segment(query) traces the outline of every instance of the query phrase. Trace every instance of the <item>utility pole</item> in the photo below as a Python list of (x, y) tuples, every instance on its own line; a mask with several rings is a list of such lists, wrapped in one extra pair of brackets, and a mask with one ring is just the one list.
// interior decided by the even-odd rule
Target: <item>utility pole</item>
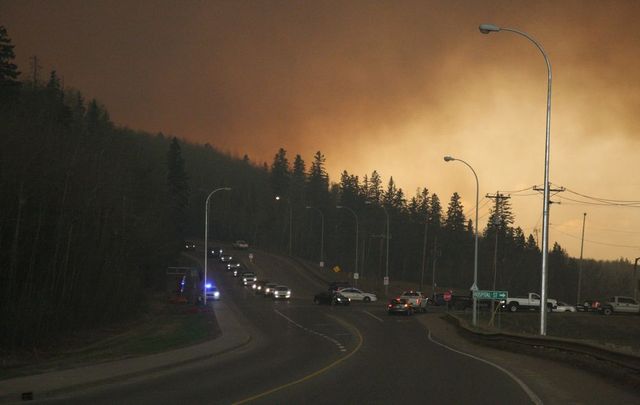
[(37, 56), (33, 56), (30, 58), (30, 62), (32, 73), (32, 82), (34, 86), (36, 86), (39, 80), (39, 70), (41, 69), (41, 65), (38, 62), (38, 60)]
[(583, 213), (583, 220), (582, 233), (581, 244), (580, 257), (578, 275), (577, 298), (577, 304), (581, 304), (581, 283), (582, 277), (583, 255), (584, 237), (585, 229), (585, 225), (586, 217), (587, 213)]
[[(494, 261), (492, 290), (496, 291), (497, 266), (498, 237), (502, 219), (501, 216), (501, 210), (503, 201), (510, 199), (510, 196), (506, 196), (496, 191), (496, 195), (487, 194), (486, 196), (487, 198), (495, 200), (494, 217), (495, 240), (494, 245)], [(492, 314), (494, 309), (494, 301), (492, 301), (491, 304)]]
[(435, 292), (436, 284), (435, 280), (436, 268), (436, 263), (439, 256), (439, 252), (437, 250), (437, 234), (434, 238), (434, 241), (432, 257), (432, 297), (435, 301)]
[(428, 229), (428, 216), (425, 216), (425, 220), (424, 239), (423, 245), (422, 266), (421, 270), (420, 287), (420, 291), (423, 291), (424, 274), (426, 262), (427, 241)]

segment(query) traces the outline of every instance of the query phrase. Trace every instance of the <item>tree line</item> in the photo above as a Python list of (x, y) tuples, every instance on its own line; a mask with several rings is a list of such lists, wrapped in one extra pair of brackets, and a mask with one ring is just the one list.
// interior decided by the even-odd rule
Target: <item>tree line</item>
[[(9, 34), (0, 25), (0, 321), (0, 347), (7, 349), (36, 347), (71, 330), (88, 329), (137, 316), (148, 303), (147, 293), (164, 289), (165, 268), (177, 262), (183, 239), (203, 236), (206, 194), (218, 187), (232, 187), (232, 192), (215, 194), (210, 207), (210, 238), (225, 241), (244, 239), (255, 247), (324, 263), (327, 268), (338, 266), (348, 273), (358, 272), (362, 277), (382, 281), (388, 260), (390, 280), (404, 280), (430, 286), (433, 269), (437, 269), (436, 282), (439, 287), (467, 290), (472, 282), (475, 224), (465, 216), (459, 193), (454, 193), (443, 208), (440, 197), (425, 186), (409, 198), (390, 176), (384, 187), (382, 176), (375, 170), (362, 177), (343, 171), (338, 182), (331, 182), (325, 168), (326, 158), (319, 150), (308, 164), (298, 153), (291, 162), (287, 151), (279, 148), (270, 165), (223, 154), (210, 144), (193, 144), (162, 133), (152, 134), (114, 125), (105, 107), (95, 100), (86, 101), (80, 91), (64, 88), (54, 70), (45, 82), (21, 80)], [(485, 289), (494, 285), (513, 294), (539, 290), (540, 249), (532, 235), (525, 235), (516, 223), (507, 199), (495, 205), (480, 237), (479, 285)], [(630, 293), (630, 263), (624, 259), (614, 262), (584, 261), (583, 297)], [(550, 254), (550, 296), (575, 302), (578, 263), (556, 243)], [(358, 269), (355, 265), (356, 241), (358, 246)]]

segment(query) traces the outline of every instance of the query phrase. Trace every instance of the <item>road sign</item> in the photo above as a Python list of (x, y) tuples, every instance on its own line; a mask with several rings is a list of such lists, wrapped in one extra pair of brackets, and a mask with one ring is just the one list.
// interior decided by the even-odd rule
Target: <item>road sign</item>
[(452, 295), (451, 291), (447, 291), (443, 293), (443, 300), (447, 302), (451, 301)]
[(356, 280), (359, 279), (359, 272), (358, 274), (357, 272), (353, 274), (353, 278)]
[(387, 286), (388, 284), (389, 286), (389, 277), (385, 276), (383, 280), (383, 285)]
[(479, 291), (474, 291), (474, 297), (478, 299), (495, 300), (500, 300), (507, 299), (508, 297), (508, 292), (506, 291), (501, 291), (481, 290), (477, 290)]

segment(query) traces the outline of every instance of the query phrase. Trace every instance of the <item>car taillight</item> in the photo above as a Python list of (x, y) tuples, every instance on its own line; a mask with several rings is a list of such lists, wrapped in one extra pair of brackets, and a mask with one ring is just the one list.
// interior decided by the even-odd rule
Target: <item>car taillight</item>
[(392, 308), (392, 304), (390, 304), (389, 303), (388, 308)]

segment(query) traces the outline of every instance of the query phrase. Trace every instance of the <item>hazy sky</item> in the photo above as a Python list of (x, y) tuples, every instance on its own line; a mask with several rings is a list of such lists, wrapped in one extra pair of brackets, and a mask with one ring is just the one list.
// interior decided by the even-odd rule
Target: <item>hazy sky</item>
[[(256, 163), (271, 162), (279, 146), (287, 150), (291, 159), (299, 152), (309, 164), (317, 149), (325, 154), (331, 181), (338, 181), (342, 169), (361, 177), (377, 169), (386, 185), (390, 175), (410, 198), (420, 186), (438, 194), (445, 208), (453, 191), (461, 193), (467, 215), (473, 217), (475, 182), (471, 171), (459, 162), (444, 163), (442, 156), (450, 154), (474, 166), (480, 181), (481, 226), (485, 226), (488, 206), (485, 194), (523, 189), (543, 183), (547, 71), (541, 54), (530, 41), (506, 31), (483, 36), (476, 27), (484, 22), (526, 31), (542, 43), (553, 66), (550, 179), (554, 184), (582, 194), (606, 199), (640, 201), (640, 23), (640, 2), (634, 1), (221, 1), (51, 1), (0, 0), (0, 22), (12, 37), (23, 78), (30, 76), (29, 57), (36, 55), (43, 70), (41, 80), (54, 68), (66, 84), (105, 104), (115, 122), (136, 129), (171, 134), (240, 156), (246, 153)], [(640, 257), (640, 203), (634, 207), (586, 205), (571, 201), (584, 199), (566, 191), (553, 199), (550, 218), (550, 244), (557, 240), (572, 256), (579, 256), (583, 212), (587, 212), (584, 257), (607, 259)], [(542, 198), (538, 192), (510, 193), (516, 222), (528, 234), (541, 227)]]

